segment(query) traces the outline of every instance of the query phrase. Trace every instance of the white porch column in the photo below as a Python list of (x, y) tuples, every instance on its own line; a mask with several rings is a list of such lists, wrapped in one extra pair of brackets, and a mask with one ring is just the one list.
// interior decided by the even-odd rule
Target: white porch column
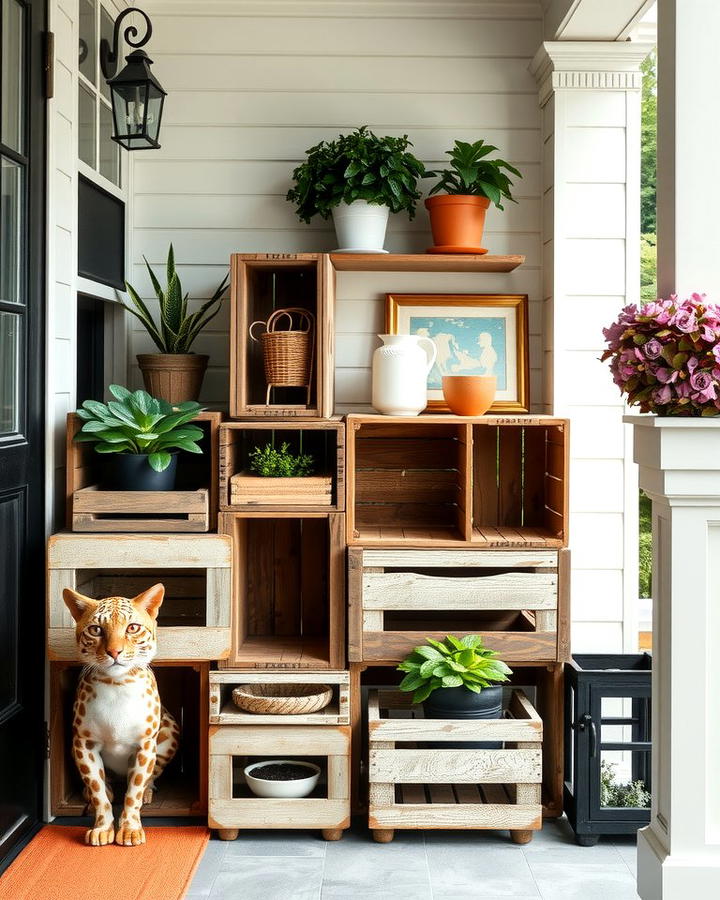
[(649, 416), (627, 416), (635, 426), (635, 459), (640, 467), (640, 485), (653, 499), (653, 622), (652, 807), (651, 824), (638, 833), (638, 890), (642, 900), (716, 900), (720, 895), (720, 618), (720, 421), (667, 419)]
[(624, 404), (605, 367), (597, 361), (603, 349), (602, 327), (609, 325), (622, 306), (639, 298), (640, 134), (641, 63), (652, 47), (631, 42), (589, 41), (544, 42), (530, 66), (539, 83), (544, 148), (543, 265), (545, 411), (571, 418), (571, 544), (573, 567), (573, 650), (581, 651), (633, 652), (637, 647), (638, 552), (637, 547), (638, 503), (636, 467), (631, 463), (631, 430), (623, 424)]
[[(651, 824), (640, 832), (638, 843), (638, 889), (643, 900), (716, 900), (720, 895), (720, 595), (720, 421), (674, 421), (633, 416), (641, 484), (653, 498), (654, 607), (653, 736), (653, 804)], [(717, 115), (717, 40), (720, 33), (720, 4), (697, 0), (658, 0), (658, 293), (705, 291), (714, 302), (720, 302), (720, 264), (716, 210), (720, 201), (720, 182), (711, 176), (720, 135), (720, 120)]]

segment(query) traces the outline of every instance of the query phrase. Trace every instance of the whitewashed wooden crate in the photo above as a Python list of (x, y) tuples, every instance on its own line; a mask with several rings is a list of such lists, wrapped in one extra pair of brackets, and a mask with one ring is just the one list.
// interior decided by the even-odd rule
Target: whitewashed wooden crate
[[(241, 672), (225, 670), (210, 673), (210, 724), (233, 725), (349, 725), (350, 719), (349, 672), (266, 671)], [(325, 684), (332, 688), (333, 697), (328, 706), (315, 713), (296, 715), (259, 714), (243, 711), (233, 703), (232, 692), (235, 687), (249, 684)]]
[(165, 584), (166, 594), (158, 619), (158, 661), (189, 661), (220, 660), (229, 656), (231, 643), (232, 544), (229, 536), (214, 534), (94, 534), (58, 533), (48, 541), (47, 562), (48, 569), (47, 588), (48, 656), (50, 660), (73, 661), (77, 660), (74, 622), (62, 598), (63, 588), (70, 587), (94, 599), (110, 596), (132, 597), (158, 582)]
[[(221, 840), (234, 840), (240, 829), (321, 829), (326, 840), (338, 840), (350, 823), (350, 726), (264, 725), (216, 725), (209, 728), (209, 827), (217, 829)], [(298, 799), (278, 799), (260, 798), (252, 795), (244, 781), (242, 770), (249, 759), (303, 759), (313, 757), (323, 771), (319, 784), (310, 797)]]
[[(385, 842), (392, 840), (395, 829), (508, 829), (515, 843), (527, 843), (542, 824), (541, 788), (543, 723), (523, 692), (513, 689), (505, 718), (482, 720), (431, 720), (422, 718), (422, 709), (413, 706), (411, 696), (401, 691), (370, 691), (368, 704), (369, 752), (369, 823), (376, 841)], [(461, 745), (481, 741), (502, 741), (502, 749), (463, 749)], [(437, 743), (452, 743), (452, 749), (437, 749)], [(429, 742), (433, 747), (416, 747)]]

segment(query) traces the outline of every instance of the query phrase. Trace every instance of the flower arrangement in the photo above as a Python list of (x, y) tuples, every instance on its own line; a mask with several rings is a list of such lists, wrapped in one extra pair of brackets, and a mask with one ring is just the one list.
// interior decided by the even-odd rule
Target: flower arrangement
[(604, 361), (610, 359), (610, 367), (615, 383), (627, 397), (629, 405), (638, 406), (642, 412), (653, 412), (663, 416), (720, 416), (720, 308), (706, 302), (705, 295), (695, 293), (681, 301), (676, 295), (646, 303), (638, 309), (634, 304), (624, 307), (616, 322), (602, 331), (609, 346), (600, 359)]

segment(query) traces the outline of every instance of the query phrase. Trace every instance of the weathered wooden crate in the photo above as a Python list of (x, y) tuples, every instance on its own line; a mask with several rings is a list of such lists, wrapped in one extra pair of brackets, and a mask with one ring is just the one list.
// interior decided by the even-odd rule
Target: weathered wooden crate
[[(328, 418), (333, 415), (334, 395), (334, 308), (335, 272), (327, 254), (233, 254), (231, 258), (230, 371), (230, 416), (236, 418), (268, 417), (289, 418)], [(266, 321), (274, 310), (289, 307), (306, 309), (315, 316), (315, 356), (308, 402), (306, 389), (302, 387), (273, 388), (270, 405), (266, 405), (266, 385), (261, 341), (253, 341), (249, 336), (249, 326), (256, 321)]]
[[(222, 671), (212, 672), (210, 676), (210, 724), (223, 725), (349, 725), (350, 719), (349, 672), (312, 672), (304, 671), (272, 671), (262, 672), (258, 671), (238, 672)], [(242, 685), (253, 684), (274, 685), (289, 684), (325, 684), (332, 688), (333, 697), (329, 705), (316, 713), (293, 715), (260, 714), (243, 711), (234, 704), (232, 696), (233, 689)]]
[[(152, 803), (142, 807), (142, 816), (203, 816), (207, 813), (208, 775), (208, 747), (207, 732), (209, 663), (152, 663), (162, 703), (172, 714), (181, 726), (180, 744), (176, 756), (159, 779)], [(49, 784), (51, 814), (55, 816), (81, 816), (87, 814), (82, 782), (71, 754), (72, 732), (72, 711), (78, 675), (81, 669), (80, 665), (53, 661), (50, 665)], [(116, 800), (122, 803), (120, 784), (115, 787)]]
[(105, 534), (89, 535), (61, 533), (51, 537), (48, 543), (47, 562), (48, 569), (47, 590), (48, 653), (49, 659), (73, 661), (77, 658), (73, 620), (63, 601), (62, 591), (67, 586), (94, 598), (113, 596), (133, 597), (157, 582), (165, 584), (166, 594), (158, 616), (158, 660), (221, 660), (230, 653), (231, 631), (232, 548), (230, 539), (223, 535), (151, 535)]
[(67, 528), (76, 532), (138, 532), (147, 533), (206, 532), (217, 528), (218, 486), (218, 436), (222, 412), (203, 411), (192, 421), (205, 432), (200, 442), (204, 454), (179, 453), (177, 491), (108, 491), (101, 488), (103, 457), (88, 443), (74, 443), (73, 438), (84, 423), (74, 412), (67, 415), (66, 466)]
[(232, 536), (234, 557), (233, 632), (231, 653), (223, 665), (230, 668), (296, 668), (345, 670), (346, 666), (345, 637), (345, 550), (343, 513), (321, 513), (317, 511), (302, 513), (277, 512), (271, 515), (254, 512), (220, 514), (220, 532)]
[[(509, 829), (514, 842), (525, 844), (542, 825), (541, 787), (543, 723), (523, 692), (516, 690), (512, 692), (505, 719), (483, 720), (431, 720), (422, 718), (422, 708), (412, 706), (411, 696), (398, 691), (370, 691), (368, 704), (369, 754), (369, 824), (378, 842), (392, 840), (394, 829)], [(480, 741), (502, 741), (502, 749), (463, 749), (461, 744)], [(437, 743), (453, 744), (452, 749), (437, 749)]]
[(348, 552), (349, 654), (350, 662), (398, 662), (429, 636), (441, 641), (449, 632), (458, 636), (480, 633), (487, 646), (497, 651), (508, 663), (564, 661), (569, 656), (569, 550), (437, 550), (369, 549), (350, 547)]
[(413, 418), (352, 415), (347, 417), (347, 513), (348, 543), (362, 546), (451, 547), (461, 544), (491, 548), (556, 549), (567, 545), (568, 493), (568, 421), (542, 416), (491, 416), (468, 418), (444, 415), (426, 415)]
[[(264, 725), (214, 725), (210, 727), (209, 748), (209, 800), (208, 821), (209, 827), (218, 829), (220, 839), (233, 840), (241, 829), (271, 829), (304, 828), (321, 829), (326, 840), (338, 840), (350, 823), (350, 728), (346, 726)], [(242, 771), (248, 763), (267, 759), (295, 759), (316, 762), (322, 769), (321, 779), (311, 797), (297, 799), (277, 799), (259, 798), (250, 793)]]
[[(220, 427), (220, 504), (224, 512), (251, 509), (262, 511), (322, 509), (340, 511), (345, 509), (345, 425), (339, 416), (330, 420), (270, 421), (230, 422)], [(248, 472), (249, 453), (257, 447), (264, 447), (268, 442), (278, 447), (284, 443), (289, 444), (292, 453), (302, 452), (312, 455), (317, 467), (318, 476), (303, 478), (261, 478)]]

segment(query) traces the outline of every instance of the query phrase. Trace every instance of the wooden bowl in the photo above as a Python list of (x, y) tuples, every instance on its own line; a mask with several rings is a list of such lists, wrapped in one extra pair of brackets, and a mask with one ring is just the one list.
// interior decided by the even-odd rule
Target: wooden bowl
[(234, 703), (241, 709), (248, 712), (259, 714), (288, 715), (300, 715), (318, 712), (326, 707), (332, 699), (332, 687), (322, 684), (246, 684), (235, 688), (232, 693)]
[(466, 416), (480, 416), (487, 412), (492, 404), (495, 397), (497, 380), (495, 376), (455, 375), (443, 375), (442, 380), (443, 395), (451, 411), (457, 415)]

